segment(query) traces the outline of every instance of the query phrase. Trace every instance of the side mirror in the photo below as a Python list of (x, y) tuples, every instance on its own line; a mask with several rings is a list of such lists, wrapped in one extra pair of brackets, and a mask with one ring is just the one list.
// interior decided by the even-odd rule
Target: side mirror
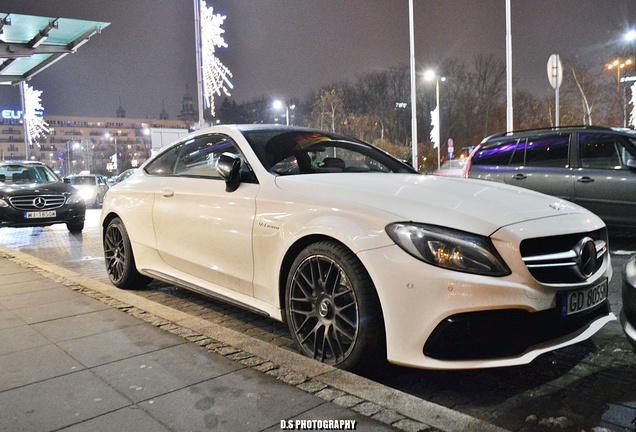
[(71, 184), (71, 180), (68, 178), (63, 178), (63, 182), (69, 184)]
[(626, 164), (628, 168), (628, 169), (635, 170), (636, 170), (636, 160), (629, 158), (631, 159), (628, 159)]
[(226, 184), (226, 192), (234, 192), (239, 186), (241, 178), (241, 161), (238, 156), (230, 153), (223, 153), (220, 157), (217, 166), (217, 171)]

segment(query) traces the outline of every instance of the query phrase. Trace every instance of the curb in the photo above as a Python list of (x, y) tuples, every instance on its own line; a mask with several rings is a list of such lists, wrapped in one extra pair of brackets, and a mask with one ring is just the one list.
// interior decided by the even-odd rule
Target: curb
[(343, 370), (335, 368), (299, 354), (205, 320), (138, 296), (131, 292), (92, 279), (32, 256), (0, 245), (0, 258), (7, 259), (81, 293), (139, 318), (155, 326), (180, 336), (211, 351), (272, 376), (290, 385), (400, 430), (417, 432), (431, 429), (448, 432), (476, 431), (491, 432), (501, 432), (505, 430), (482, 420), (421, 399)]

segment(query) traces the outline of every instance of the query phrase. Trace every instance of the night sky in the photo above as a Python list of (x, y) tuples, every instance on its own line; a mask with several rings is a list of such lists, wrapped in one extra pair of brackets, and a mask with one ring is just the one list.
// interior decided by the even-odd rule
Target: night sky
[[(239, 103), (259, 98), (304, 99), (312, 90), (334, 82), (354, 82), (366, 73), (409, 64), (408, 0), (208, 0), (216, 13), (226, 15), (224, 39), (230, 47), (217, 50), (217, 56), (234, 73), (232, 99)], [(128, 118), (158, 118), (164, 104), (171, 119), (177, 119), (186, 88), (195, 96), (196, 90), (194, 13), (192, 0), (0, 0), (0, 12), (103, 21), (112, 23), (102, 33), (94, 36), (90, 42), (33, 78), (29, 84), (41, 91), (46, 115), (114, 117), (120, 100)], [(547, 81), (546, 62), (553, 53), (599, 63), (599, 71), (623, 42), (621, 38), (625, 31), (636, 26), (636, 0), (512, 0), (513, 88), (527, 90), (542, 98), (554, 92)], [(434, 67), (448, 57), (462, 59), (469, 65), (476, 54), (492, 54), (505, 61), (505, 0), (415, 0), (415, 44), (418, 69)], [(19, 109), (18, 87), (0, 86), (0, 107)]]

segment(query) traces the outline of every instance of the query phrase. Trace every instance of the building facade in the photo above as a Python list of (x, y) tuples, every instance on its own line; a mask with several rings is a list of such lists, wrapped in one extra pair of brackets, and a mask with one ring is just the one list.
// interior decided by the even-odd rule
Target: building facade
[(46, 163), (62, 176), (87, 171), (107, 175), (115, 174), (131, 167), (139, 166), (150, 157), (152, 145), (150, 132), (151, 128), (167, 128), (190, 129), (190, 123), (182, 120), (154, 119), (128, 119), (124, 117), (108, 118), (95, 118), (52, 116), (44, 116), (44, 121), (48, 124), (50, 132), (37, 143), (25, 145), (25, 132), (20, 113), (4, 109), (0, 118), (0, 160), (37, 160)]

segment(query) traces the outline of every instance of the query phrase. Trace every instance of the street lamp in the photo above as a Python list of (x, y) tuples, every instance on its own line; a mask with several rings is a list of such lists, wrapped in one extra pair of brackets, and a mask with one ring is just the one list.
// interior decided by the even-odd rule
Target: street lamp
[(107, 139), (109, 139), (114, 142), (115, 150), (115, 156), (114, 165), (115, 173), (118, 173), (118, 151), (117, 140), (116, 136), (111, 136), (111, 134), (107, 132), (106, 132), (104, 136)]
[(440, 95), (440, 81), (445, 81), (445, 77), (441, 77), (437, 76), (436, 72), (432, 70), (427, 70), (424, 75), (424, 78), (429, 81), (435, 79), (436, 83), (436, 114), (434, 119), (432, 119), (433, 127), (434, 131), (434, 135), (433, 139), (437, 147), (437, 153), (438, 169), (440, 168), (441, 162), (440, 150), (441, 146), (440, 139), (441, 134)]
[(606, 64), (607, 70), (611, 71), (616, 70), (617, 78), (617, 90), (619, 98), (619, 103), (621, 107), (624, 122), (623, 126), (626, 127), (627, 126), (626, 103), (624, 95), (621, 91), (621, 77), (624, 70), (631, 67), (634, 63), (634, 60), (630, 58), (626, 59), (617, 58), (610, 63)]
[(295, 109), (295, 105), (290, 106), (286, 104), (283, 104), (283, 102), (279, 100), (275, 100), (273, 103), (273, 108), (276, 110), (281, 110), (284, 105), (285, 110), (286, 124), (288, 126), (290, 125), (289, 116), (289, 112), (290, 108), (291, 110)]
[(65, 175), (69, 175), (73, 174), (72, 171), (73, 162), (72, 159), (72, 149), (76, 149), (80, 147), (80, 145), (78, 142), (68, 141), (66, 142), (67, 152), (67, 174)]

